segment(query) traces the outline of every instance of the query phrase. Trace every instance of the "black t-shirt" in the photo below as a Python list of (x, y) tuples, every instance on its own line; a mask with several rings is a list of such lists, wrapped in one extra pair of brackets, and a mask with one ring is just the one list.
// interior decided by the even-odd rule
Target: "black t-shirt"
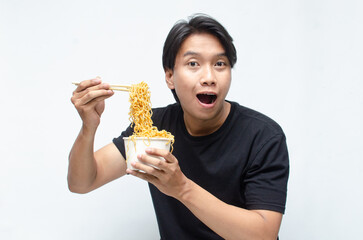
[[(187, 177), (224, 202), (239, 207), (247, 209), (259, 209), (270, 210), (284, 213), (286, 200), (287, 186), (289, 171), (289, 160), (285, 136), (279, 125), (269, 118), (262, 114), (231, 101), (231, 110), (224, 124), (216, 131), (210, 135), (195, 137), (190, 135), (185, 126), (182, 108), (178, 103), (166, 107), (153, 109), (153, 123), (160, 129), (164, 129), (172, 133), (175, 138), (173, 154), (178, 160), (181, 170)], [(162, 193), (150, 183), (149, 186), (159, 227), (161, 239), (196, 239), (200, 240), (207, 239), (222, 239), (199, 220), (179, 201)], [(125, 158), (125, 151), (122, 137), (131, 135), (133, 130), (129, 127), (120, 137), (112, 140)]]

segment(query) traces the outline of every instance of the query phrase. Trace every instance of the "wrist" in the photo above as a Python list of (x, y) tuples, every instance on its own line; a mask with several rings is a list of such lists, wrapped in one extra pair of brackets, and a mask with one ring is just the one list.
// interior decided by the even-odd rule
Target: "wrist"
[(180, 191), (179, 192), (177, 199), (181, 202), (187, 202), (191, 195), (192, 194), (195, 183), (192, 180), (188, 179), (187, 179), (183, 185)]
[(90, 137), (88, 136), (94, 136), (98, 127), (98, 125), (94, 126), (83, 123), (81, 129), (81, 131), (82, 135)]

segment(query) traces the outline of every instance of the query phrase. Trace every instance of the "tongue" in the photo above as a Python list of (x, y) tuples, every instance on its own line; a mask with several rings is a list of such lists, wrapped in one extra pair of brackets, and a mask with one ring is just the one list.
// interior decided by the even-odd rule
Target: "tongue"
[(200, 94), (198, 96), (199, 101), (205, 104), (211, 104), (213, 101), (213, 97), (212, 95)]

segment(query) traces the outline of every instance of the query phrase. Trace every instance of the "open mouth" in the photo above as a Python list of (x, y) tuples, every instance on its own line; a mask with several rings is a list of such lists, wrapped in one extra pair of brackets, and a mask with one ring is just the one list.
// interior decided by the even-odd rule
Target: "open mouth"
[(207, 94), (197, 94), (197, 97), (201, 103), (206, 104), (210, 104), (214, 103), (217, 97), (215, 94), (209, 93), (205, 93)]

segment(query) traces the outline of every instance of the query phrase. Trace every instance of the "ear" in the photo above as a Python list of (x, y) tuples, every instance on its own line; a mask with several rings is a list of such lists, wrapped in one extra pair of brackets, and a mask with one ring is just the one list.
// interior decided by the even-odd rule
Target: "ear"
[(173, 77), (173, 70), (169, 69), (166, 69), (165, 72), (165, 78), (167, 85), (169, 89), (175, 89)]

